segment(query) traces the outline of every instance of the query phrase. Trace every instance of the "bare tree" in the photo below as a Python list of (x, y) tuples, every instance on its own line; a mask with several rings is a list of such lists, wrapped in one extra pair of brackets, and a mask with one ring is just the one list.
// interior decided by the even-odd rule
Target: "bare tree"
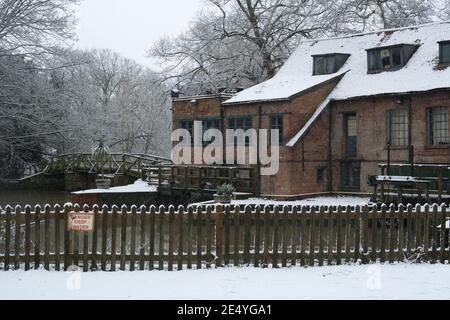
[(48, 58), (64, 51), (60, 48), (73, 38), (73, 29), (72, 6), (78, 2), (74, 0), (0, 0), (0, 7), (0, 176), (18, 176), (27, 162), (39, 162), (44, 154), (52, 153), (51, 140), (57, 137), (61, 137), (64, 130), (59, 125), (63, 115), (63, 111), (57, 101), (57, 89), (52, 82), (51, 73), (43, 71)]
[(160, 39), (148, 52), (149, 56), (158, 58), (167, 67), (163, 72), (166, 78), (171, 80), (185, 93), (197, 94), (207, 92), (218, 92), (226, 88), (232, 89), (251, 86), (272, 77), (279, 68), (291, 54), (301, 40), (326, 36), (340, 35), (386, 28), (401, 27), (438, 20), (442, 1), (420, 0), (336, 0), (332, 1), (318, 0), (206, 0), (210, 7), (199, 14), (187, 31), (178, 37)]
[(322, 0), (207, 0), (210, 6), (198, 16), (188, 31), (175, 39), (162, 39), (149, 50), (149, 55), (160, 59), (168, 67), (165, 71), (167, 78), (177, 79), (179, 83), (186, 83), (197, 92), (203, 90), (216, 91), (221, 88), (231, 88), (239, 86), (247, 86), (272, 77), (302, 38), (310, 38), (322, 34), (333, 22), (333, 2)]
[(330, 33), (339, 34), (343, 34), (393, 28), (403, 27), (431, 22), (439, 19), (438, 14), (443, 1), (419, 0), (351, 0), (347, 1), (342, 1), (338, 8), (336, 23)]

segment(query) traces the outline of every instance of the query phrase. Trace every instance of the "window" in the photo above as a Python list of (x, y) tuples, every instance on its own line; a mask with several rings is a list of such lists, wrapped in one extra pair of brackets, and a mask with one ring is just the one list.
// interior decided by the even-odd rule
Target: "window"
[(441, 107), (432, 108), (428, 109), (428, 145), (445, 145), (450, 144), (449, 123), (449, 108)]
[[(212, 129), (216, 129), (221, 130), (221, 122), (220, 118), (215, 118), (213, 119), (206, 119), (202, 120), (202, 124), (203, 134), (208, 130)], [(213, 141), (203, 141), (203, 145), (205, 146), (212, 142)]]
[(350, 55), (346, 54), (328, 54), (324, 55), (317, 55), (313, 56), (313, 75), (320, 75), (331, 74), (337, 72), (345, 63)]
[(391, 71), (397, 70), (405, 66), (417, 49), (419, 47), (416, 45), (398, 45), (396, 46), (366, 50), (368, 53), (368, 69), (369, 73), (373, 73), (392, 70)]
[(245, 131), (246, 131), (252, 128), (252, 118), (250, 117), (234, 117), (228, 119), (228, 129), (236, 130), (241, 129)]
[(357, 119), (356, 114), (346, 114), (344, 117), (344, 123), (346, 139), (346, 156), (349, 157), (356, 157), (357, 153)]
[(194, 121), (192, 120), (181, 120), (180, 123), (181, 128), (187, 130), (188, 130), (191, 135), (191, 139), (193, 136), (193, 129)]
[(450, 41), (439, 42), (440, 50), (440, 64), (450, 64)]
[[(238, 130), (240, 129), (244, 130), (244, 132), (250, 129), (252, 129), (252, 118), (250, 117), (233, 117), (228, 119), (228, 129), (234, 130)], [(246, 145), (250, 145), (250, 141), (249, 137), (246, 137), (246, 142), (245, 140)]]
[(344, 190), (351, 190), (355, 191), (360, 189), (361, 179), (361, 162), (341, 162), (341, 188)]
[(409, 143), (409, 117), (408, 110), (396, 110), (388, 112), (387, 123), (388, 132), (387, 135), (387, 143), (393, 146), (407, 146)]
[(279, 132), (279, 145), (282, 145), (283, 143), (283, 116), (281, 115), (275, 115), (270, 117), (270, 130), (278, 130)]

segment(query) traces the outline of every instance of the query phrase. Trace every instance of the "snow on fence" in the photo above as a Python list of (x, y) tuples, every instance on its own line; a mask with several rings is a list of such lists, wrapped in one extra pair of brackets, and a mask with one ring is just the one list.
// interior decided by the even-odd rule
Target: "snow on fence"
[(34, 208), (22, 207), (0, 209), (0, 270), (10, 270), (40, 268), (59, 271), (78, 266), (85, 271), (146, 270), (168, 270), (195, 269), (226, 266), (285, 267), (293, 265), (313, 266), (331, 265), (352, 262), (370, 263), (375, 261), (392, 263), (406, 260), (448, 263), (450, 259), (449, 240), (450, 209), (445, 206), (433, 206), (365, 207), (299, 207), (285, 206), (246, 208), (219, 205), (207, 207), (179, 207), (121, 208), (93, 207), (95, 222), (92, 232), (67, 231), (67, 220), (70, 212), (88, 212), (90, 208), (77, 206)]

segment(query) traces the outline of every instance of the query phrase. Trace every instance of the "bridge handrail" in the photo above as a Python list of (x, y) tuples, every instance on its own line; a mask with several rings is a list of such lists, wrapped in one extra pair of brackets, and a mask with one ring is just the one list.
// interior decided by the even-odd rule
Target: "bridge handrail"
[[(128, 153), (110, 153), (111, 156), (125, 156), (138, 158), (147, 159), (152, 159), (161, 160), (169, 162), (172, 162), (172, 160), (168, 158), (153, 155), (138, 153), (134, 154)], [(93, 155), (90, 153), (67, 153), (69, 154), (64, 154), (53, 156), (52, 159), (66, 158), (71, 157), (77, 156), (80, 157), (87, 156), (91, 157)]]

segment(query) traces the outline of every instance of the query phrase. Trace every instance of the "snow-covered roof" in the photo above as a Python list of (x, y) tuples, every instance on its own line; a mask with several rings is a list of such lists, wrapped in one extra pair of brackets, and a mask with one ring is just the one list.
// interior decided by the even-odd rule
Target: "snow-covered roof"
[[(416, 92), (450, 87), (450, 68), (439, 70), (435, 69), (438, 63), (440, 41), (450, 40), (450, 22), (437, 23), (398, 29), (391, 29), (368, 33), (335, 38), (304, 41), (287, 61), (274, 78), (236, 94), (233, 98), (226, 101), (224, 105), (247, 103), (252, 103), (260, 101), (286, 100), (297, 94), (347, 72), (339, 83), (329, 96), (329, 100), (342, 100), (357, 97), (384, 94)], [(368, 74), (367, 70), (367, 49), (390, 46), (401, 44), (417, 44), (421, 45), (404, 68), (397, 71)], [(334, 53), (352, 54), (338, 73), (327, 75), (313, 76), (313, 55), (329, 54)]]

